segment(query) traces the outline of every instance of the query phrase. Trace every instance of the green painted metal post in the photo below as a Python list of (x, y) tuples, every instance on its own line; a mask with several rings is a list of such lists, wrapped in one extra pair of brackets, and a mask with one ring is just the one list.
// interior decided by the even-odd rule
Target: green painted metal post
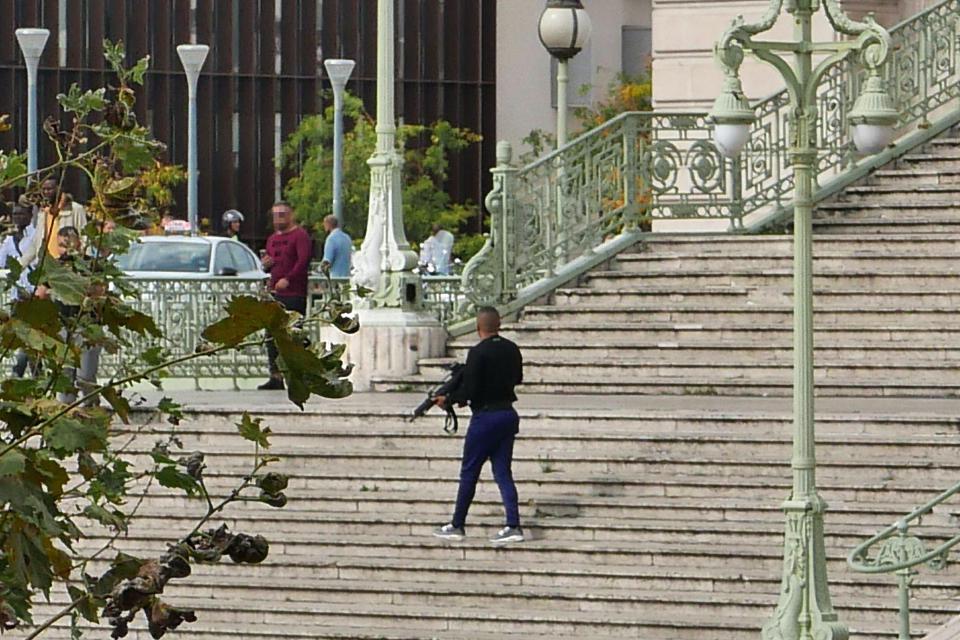
[(639, 225), (640, 210), (637, 184), (638, 170), (637, 162), (638, 124), (636, 118), (631, 118), (624, 124), (623, 143), (623, 184), (624, 204), (626, 208), (624, 215), (626, 229), (636, 229)]
[(899, 596), (899, 631), (898, 640), (911, 640), (910, 631), (910, 588), (914, 571), (908, 567), (897, 572), (898, 576)]
[[(785, 513), (784, 562), (780, 594), (774, 616), (762, 627), (763, 640), (846, 640), (849, 635), (832, 606), (829, 594), (822, 518), (826, 507), (816, 488), (812, 221), (817, 162), (817, 86), (827, 69), (858, 52), (872, 76), (849, 115), (850, 123), (881, 127), (891, 125), (897, 118), (879, 76), (879, 67), (889, 58), (890, 35), (870, 18), (859, 24), (845, 15), (837, 0), (786, 0), (786, 10), (794, 19), (794, 40), (790, 42), (755, 42), (752, 37), (773, 27), (785, 0), (770, 0), (766, 13), (756, 23), (748, 24), (739, 16), (716, 45), (716, 56), (725, 74), (723, 89), (712, 110), (717, 145), (725, 155), (736, 157), (749, 138), (753, 112), (744, 96), (738, 72), (746, 51), (775, 67), (785, 80), (790, 100), (788, 153), (794, 177), (794, 338), (792, 492), (783, 505)], [(841, 33), (857, 36), (857, 40), (821, 43), (813, 42), (812, 16), (822, 5), (832, 26)], [(828, 54), (814, 66), (814, 54)], [(793, 65), (778, 54), (792, 54)]]

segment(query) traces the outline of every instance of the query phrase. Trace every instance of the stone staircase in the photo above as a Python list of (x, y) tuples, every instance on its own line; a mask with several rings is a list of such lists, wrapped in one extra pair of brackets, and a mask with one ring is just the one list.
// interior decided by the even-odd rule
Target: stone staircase
[[(525, 355), (525, 391), (546, 393), (759, 395), (783, 396), (792, 394), (792, 238), (788, 235), (657, 235), (554, 293), (549, 300), (526, 308), (518, 321), (504, 325), (504, 334), (518, 342)], [(960, 394), (960, 245), (960, 138), (935, 140), (919, 152), (904, 156), (895, 167), (877, 171), (865, 184), (849, 188), (834, 201), (819, 206), (815, 219), (814, 276), (817, 393), (821, 396), (917, 396), (954, 397)], [(376, 379), (377, 389), (424, 388), (444, 376), (440, 365), (463, 358), (476, 336), (465, 336), (451, 341), (448, 359), (423, 360), (419, 376)]]
[[(231, 530), (266, 534), (273, 547), (264, 565), (198, 565), (190, 578), (173, 582), (164, 597), (175, 605), (197, 608), (199, 622), (182, 627), (182, 637), (220, 640), (302, 638), (440, 638), (444, 639), (545, 638), (753, 639), (775, 606), (781, 568), (783, 517), (778, 505), (789, 492), (789, 401), (780, 398), (623, 396), (615, 402), (600, 396), (525, 395), (521, 402), (522, 434), (517, 446), (515, 468), (528, 542), (500, 550), (486, 543), (503, 518), (495, 485), (485, 473), (463, 543), (448, 544), (431, 537), (431, 528), (449, 517), (455, 492), (461, 440), (443, 435), (437, 415), (410, 425), (402, 412), (420, 398), (412, 394), (373, 394), (308, 406), (307, 413), (289, 413), (280, 395), (268, 394), (274, 402), (251, 407), (275, 430), (270, 453), (282, 457), (278, 467), (291, 475), (288, 506), (280, 511), (253, 502), (236, 506), (224, 518)], [(933, 409), (925, 400), (824, 399), (819, 415), (819, 481), (829, 505), (826, 546), (834, 604), (858, 640), (895, 639), (896, 592), (892, 578), (854, 574), (845, 566), (845, 554), (868, 535), (943, 489), (960, 475), (960, 435), (955, 417), (960, 401), (943, 401)], [(215, 495), (224, 497), (250, 467), (250, 452), (234, 434), (238, 396), (222, 392), (218, 405), (199, 409), (178, 430), (186, 451), (205, 450), (208, 484)], [(143, 503), (138, 522), (116, 546), (143, 558), (159, 555), (168, 537), (187, 531), (203, 509), (202, 501), (161, 494)], [(958, 578), (949, 572), (920, 574), (914, 590), (914, 623), (917, 630), (931, 630), (955, 615)], [(924, 521), (924, 531), (935, 539), (953, 535), (957, 516), (947, 508)], [(172, 427), (149, 420), (136, 452), (144, 464), (153, 442)], [(66, 596), (57, 593), (45, 613), (61, 608)], [(68, 638), (61, 625), (45, 637)], [(133, 640), (149, 638), (139, 622)], [(89, 629), (86, 637), (106, 637), (102, 630)]]
[[(515, 468), (529, 542), (501, 550), (485, 542), (502, 520), (496, 487), (485, 473), (463, 543), (449, 544), (431, 538), (430, 529), (450, 517), (462, 441), (442, 435), (436, 415), (412, 425), (402, 418), (421, 395), (380, 393), (309, 405), (305, 413), (289, 413), (282, 396), (217, 394), (181, 398), (195, 413), (180, 429), (186, 450), (206, 450), (210, 487), (221, 496), (238, 483), (249, 461), (231, 425), (241, 407), (264, 416), (276, 432), (273, 449), (292, 478), (287, 509), (273, 510), (255, 503), (240, 505), (225, 518), (231, 529), (269, 535), (272, 554), (263, 566), (206, 565), (166, 594), (173, 604), (196, 607), (200, 620), (183, 628), (182, 636), (214, 640), (428, 638), (454, 640), (611, 638), (744, 640), (756, 638), (776, 603), (782, 565), (783, 516), (779, 505), (790, 491), (791, 241), (789, 235), (653, 237), (532, 307), (505, 329), (524, 349), (526, 366)], [(891, 577), (855, 574), (844, 558), (857, 543), (953, 484), (960, 475), (960, 265), (960, 152), (960, 139), (937, 140), (818, 208), (815, 281), (818, 405), (818, 482), (827, 503), (826, 548), (833, 603), (855, 640), (891, 640), (897, 636), (896, 591)], [(145, 501), (139, 523), (117, 546), (146, 558), (159, 554), (170, 531), (184, 531), (203, 505), (170, 494)], [(913, 627), (918, 638), (956, 616), (960, 577), (949, 567), (944, 572), (921, 571), (913, 588)], [(424, 361), (419, 376), (377, 380), (379, 390), (421, 388), (440, 378), (442, 360)], [(957, 509), (946, 505), (923, 522), (927, 545), (956, 533)], [(475, 340), (468, 336), (451, 341), (449, 358), (460, 359)], [(45, 613), (62, 607), (66, 596), (56, 593)], [(169, 425), (149, 423), (148, 432), (164, 433)], [(48, 637), (70, 637), (62, 623)], [(142, 625), (129, 638), (147, 639)], [(146, 437), (141, 455), (154, 443)]]

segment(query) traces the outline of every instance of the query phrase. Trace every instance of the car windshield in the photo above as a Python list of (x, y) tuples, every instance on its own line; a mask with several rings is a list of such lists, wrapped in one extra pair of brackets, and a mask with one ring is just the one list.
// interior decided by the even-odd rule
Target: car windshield
[(125, 271), (146, 271), (194, 273), (204, 273), (208, 272), (211, 246), (205, 243), (183, 242), (145, 242), (145, 243), (131, 245), (129, 252), (119, 257), (118, 266)]

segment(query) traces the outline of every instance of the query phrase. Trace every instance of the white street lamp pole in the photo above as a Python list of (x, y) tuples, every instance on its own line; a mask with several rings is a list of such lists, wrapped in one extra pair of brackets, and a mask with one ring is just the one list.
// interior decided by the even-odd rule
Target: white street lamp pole
[(19, 28), (15, 33), (27, 67), (28, 91), (28, 121), (27, 125), (28, 139), (28, 170), (31, 175), (38, 170), (38, 130), (37, 81), (39, 60), (49, 36), (49, 30), (40, 28)]
[(568, 61), (583, 49), (587, 43), (591, 33), (591, 21), (580, 0), (548, 0), (539, 20), (539, 35), (542, 44), (557, 61), (557, 149), (563, 146), (567, 143), (568, 130), (567, 126), (568, 96)]
[(354, 281), (375, 291), (368, 302), (381, 307), (397, 307), (411, 302), (409, 296), (401, 283), (417, 263), (417, 255), (411, 250), (405, 234), (402, 201), (402, 177), (403, 155), (396, 145), (395, 100), (395, 27), (394, 0), (378, 0), (378, 22), (377, 116), (376, 123), (377, 145), (374, 153), (368, 161), (371, 173), (367, 228), (363, 242), (354, 262)]
[(557, 120), (556, 147), (560, 148), (566, 145), (568, 134), (567, 118), (568, 104), (568, 99), (567, 95), (568, 87), (568, 61), (565, 59), (558, 60), (557, 71)]
[(333, 213), (337, 219), (341, 229), (344, 225), (342, 194), (343, 170), (343, 140), (344, 136), (343, 123), (343, 107), (345, 86), (355, 66), (354, 60), (338, 59), (329, 59), (323, 62), (334, 91), (334, 157), (333, 180)]
[(210, 48), (206, 45), (187, 44), (177, 46), (177, 51), (187, 77), (188, 87), (189, 108), (188, 117), (189, 121), (188, 130), (188, 218), (191, 229), (191, 235), (198, 235), (198, 201), (197, 184), (198, 180), (197, 143), (197, 87), (199, 75)]

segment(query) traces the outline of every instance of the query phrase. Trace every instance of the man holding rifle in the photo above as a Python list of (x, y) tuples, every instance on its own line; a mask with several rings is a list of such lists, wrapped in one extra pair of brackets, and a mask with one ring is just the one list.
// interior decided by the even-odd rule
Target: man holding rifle
[(437, 395), (433, 401), (439, 406), (471, 404), (472, 416), (465, 438), (456, 506), (452, 520), (434, 531), (435, 536), (450, 540), (462, 540), (465, 536), (464, 527), (467, 515), (483, 465), (489, 459), (501, 494), (506, 518), (505, 526), (490, 541), (496, 544), (523, 541), (524, 537), (519, 521), (518, 496), (511, 470), (514, 440), (519, 430), (519, 417), (513, 407), (516, 397), (514, 387), (522, 382), (522, 356), (516, 344), (499, 335), (500, 315), (494, 307), (481, 307), (477, 315), (477, 329), (480, 340), (468, 353), (461, 384), (447, 395)]

